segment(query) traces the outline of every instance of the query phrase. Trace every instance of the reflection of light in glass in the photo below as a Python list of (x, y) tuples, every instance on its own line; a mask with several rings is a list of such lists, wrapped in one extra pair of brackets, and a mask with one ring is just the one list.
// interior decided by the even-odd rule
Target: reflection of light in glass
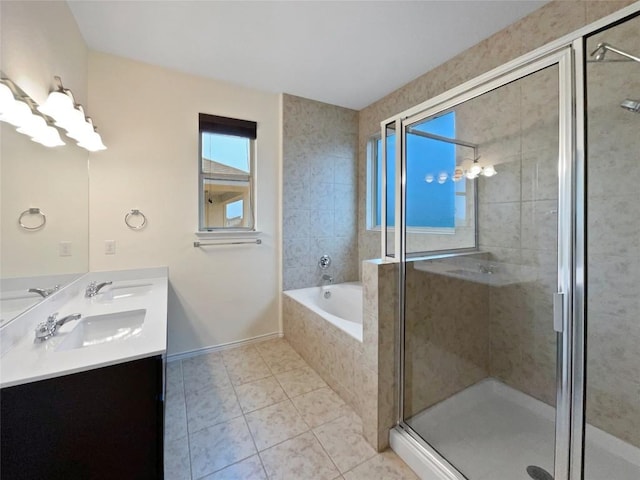
[(444, 184), (448, 178), (450, 176), (445, 172), (440, 172), (438, 176), (438, 183), (440, 184)]
[(476, 163), (469, 169), (469, 171), (467, 176), (470, 174), (474, 176), (474, 178), (478, 176), (482, 171), (482, 167)]
[(425, 182), (428, 183), (432, 183), (434, 180), (434, 176), (431, 174), (427, 174), (425, 177)]
[(464, 174), (464, 170), (459, 166), (457, 166), (454, 171), (453, 178), (452, 178), (454, 182), (457, 182), (463, 178)]
[(482, 171), (482, 175), (486, 177), (491, 177), (497, 174), (497, 172), (494, 167), (493, 165), (489, 165), (485, 167), (484, 167)]
[(476, 178), (479, 175), (471, 173), (471, 171), (467, 171), (466, 174), (465, 173), (467, 179), (472, 180)]

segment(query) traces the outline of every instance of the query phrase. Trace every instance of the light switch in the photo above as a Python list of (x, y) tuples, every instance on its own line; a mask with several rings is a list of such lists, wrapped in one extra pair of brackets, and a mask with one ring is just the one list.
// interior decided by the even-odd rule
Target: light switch
[(62, 241), (60, 242), (59, 243), (59, 255), (62, 256), (70, 256), (72, 255), (71, 251), (72, 243), (68, 241)]
[(115, 240), (105, 240), (105, 254), (108, 255), (115, 255), (116, 253), (116, 244)]

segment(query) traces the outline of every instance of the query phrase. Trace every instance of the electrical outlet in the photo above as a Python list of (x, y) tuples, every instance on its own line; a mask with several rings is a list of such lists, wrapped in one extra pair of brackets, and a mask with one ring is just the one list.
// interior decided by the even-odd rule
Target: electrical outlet
[(59, 255), (64, 257), (65, 256), (70, 256), (72, 255), (71, 251), (72, 243), (68, 241), (63, 241), (59, 242)]
[(108, 255), (115, 255), (116, 253), (116, 244), (115, 240), (105, 240), (105, 254)]

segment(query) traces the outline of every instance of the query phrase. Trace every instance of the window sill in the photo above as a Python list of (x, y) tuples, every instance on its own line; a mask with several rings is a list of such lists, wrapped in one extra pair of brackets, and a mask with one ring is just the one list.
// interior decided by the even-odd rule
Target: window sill
[[(452, 228), (444, 227), (440, 228), (434, 227), (408, 227), (406, 230), (407, 233), (412, 234), (418, 234), (441, 235), (452, 235), (456, 234), (456, 229), (460, 229), (463, 227), (456, 227)], [(367, 231), (380, 233), (382, 230), (380, 226), (374, 227), (368, 227)], [(387, 232), (395, 232), (395, 227), (389, 227)]]

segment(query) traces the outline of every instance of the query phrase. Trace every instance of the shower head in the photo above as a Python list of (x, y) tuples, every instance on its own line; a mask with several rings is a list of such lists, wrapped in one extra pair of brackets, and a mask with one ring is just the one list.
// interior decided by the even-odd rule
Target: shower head
[(620, 105), (623, 108), (634, 113), (640, 113), (640, 100), (625, 99)]

